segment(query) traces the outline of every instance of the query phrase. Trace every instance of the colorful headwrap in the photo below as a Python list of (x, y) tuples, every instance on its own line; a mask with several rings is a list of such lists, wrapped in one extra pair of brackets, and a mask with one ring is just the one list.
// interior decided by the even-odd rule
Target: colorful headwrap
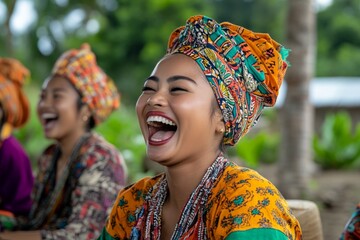
[(268, 107), (274, 105), (287, 68), (286, 58), (288, 54), (288, 50), (283, 47), (272, 39), (268, 34), (256, 33), (242, 27), (226, 22), (219, 24), (215, 21), (205, 16), (193, 16), (187, 20), (186, 25), (175, 30), (170, 36), (168, 45), (167, 54), (181, 53), (191, 57), (200, 66), (212, 88), (222, 113), (225, 124), (225, 131), (223, 141), (225, 145), (235, 145), (238, 140), (249, 131), (249, 130), (256, 122), (264, 106)]
[(29, 117), (30, 110), (29, 106), (29, 102), (27, 98), (22, 89), (22, 87), (25, 81), (30, 75), (28, 69), (23, 66), (18, 60), (9, 58), (0, 58), (0, 105), (1, 105), (5, 115), (4, 124), (1, 134), (2, 139), (6, 137), (4, 131), (6, 127), (7, 132), (6, 135), (9, 135), (11, 132), (11, 128), (16, 128), (21, 126), (26, 123)]
[(114, 83), (111, 78), (107, 76), (97, 64), (95, 55), (91, 50), (89, 44), (83, 44), (80, 49), (72, 49), (62, 54), (56, 62), (52, 71), (52, 76), (59, 76), (68, 79), (73, 86), (79, 91), (82, 96), (82, 101), (89, 106), (96, 125), (105, 120), (112, 112), (114, 110), (118, 108), (120, 104), (120, 95)]

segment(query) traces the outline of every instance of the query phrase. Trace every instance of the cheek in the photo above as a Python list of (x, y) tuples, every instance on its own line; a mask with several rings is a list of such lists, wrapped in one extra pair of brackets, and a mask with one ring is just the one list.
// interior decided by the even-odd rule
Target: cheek
[(40, 117), (40, 113), (42, 102), (40, 101), (39, 100), (36, 106), (36, 112), (38, 117)]
[(136, 106), (135, 106), (138, 118), (141, 118), (141, 114), (143, 110), (146, 105), (147, 100), (148, 98), (142, 94), (143, 95), (140, 95), (136, 103)]
[(79, 114), (79, 110), (77, 104), (78, 103), (74, 100), (71, 100), (69, 99), (65, 101), (60, 101), (55, 104), (56, 108), (57, 112), (67, 118), (77, 118)]
[(177, 109), (182, 109), (182, 110), (191, 112), (195, 114), (198, 112), (201, 112), (201, 114), (207, 114), (206, 117), (210, 116), (211, 112), (212, 105), (211, 104), (211, 99), (206, 97), (199, 97), (197, 98), (190, 98), (192, 99), (184, 98), (180, 98), (173, 102), (173, 107)]

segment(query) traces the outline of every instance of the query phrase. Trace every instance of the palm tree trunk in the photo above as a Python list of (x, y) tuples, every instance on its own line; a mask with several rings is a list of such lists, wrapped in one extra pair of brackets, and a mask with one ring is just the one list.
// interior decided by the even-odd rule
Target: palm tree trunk
[(313, 0), (288, 0), (289, 5), (287, 19), (287, 47), (291, 49), (289, 60), (291, 64), (286, 76), (287, 87), (287, 91), (283, 107), (281, 110), (281, 134), (282, 138), (280, 151), (279, 174), (278, 186), (283, 195), (287, 198), (302, 198), (307, 193), (311, 172), (313, 168), (312, 154), (313, 118), (313, 108), (310, 102), (309, 95), (309, 85), (312, 78), (315, 64), (315, 12)]

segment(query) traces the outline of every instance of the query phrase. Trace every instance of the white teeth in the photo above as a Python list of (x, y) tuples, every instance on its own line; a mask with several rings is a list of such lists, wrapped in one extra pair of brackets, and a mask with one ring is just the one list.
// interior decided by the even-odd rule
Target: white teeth
[(147, 118), (147, 123), (154, 122), (161, 122), (161, 123), (173, 126), (177, 125), (176, 124), (170, 120), (165, 118), (161, 116), (151, 116)]
[(56, 118), (56, 114), (50, 113), (44, 113), (40, 116), (44, 119), (49, 119)]

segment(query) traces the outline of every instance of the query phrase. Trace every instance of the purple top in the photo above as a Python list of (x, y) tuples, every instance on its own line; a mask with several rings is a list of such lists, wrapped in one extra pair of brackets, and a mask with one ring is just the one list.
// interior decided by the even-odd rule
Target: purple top
[(12, 136), (11, 136), (3, 141), (0, 147), (0, 209), (9, 211), (16, 215), (28, 215), (32, 204), (31, 195), (34, 179), (30, 161), (24, 150), (18, 141)]

